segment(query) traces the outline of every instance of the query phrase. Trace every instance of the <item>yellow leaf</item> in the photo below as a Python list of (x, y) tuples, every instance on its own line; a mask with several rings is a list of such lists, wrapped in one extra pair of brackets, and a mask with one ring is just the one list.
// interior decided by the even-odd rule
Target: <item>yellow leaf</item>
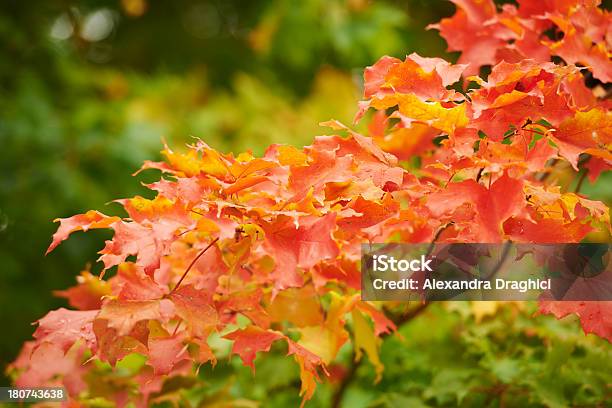
[(529, 95), (527, 93), (515, 90), (513, 90), (509, 93), (505, 93), (497, 97), (493, 103), (490, 107), (493, 108), (500, 108), (511, 104), (523, 99)]
[(298, 327), (302, 327), (318, 325), (323, 323), (324, 317), (318, 300), (312, 286), (305, 286), (301, 288), (293, 288), (282, 291), (277, 295), (267, 308), (267, 310), (272, 320), (278, 322), (289, 321)]
[(281, 145), (277, 147), (278, 153), (278, 158), (281, 165), (289, 165), (298, 166), (305, 165), (307, 162), (308, 156), (296, 148), (292, 146), (285, 145)]
[(321, 212), (313, 204), (318, 203), (314, 196), (314, 188), (311, 187), (308, 191), (307, 195), (300, 201), (296, 203), (292, 203), (286, 206), (286, 210), (292, 210), (305, 213), (311, 214), (317, 216), (321, 216)]
[(300, 394), (303, 398), (300, 408), (302, 408), (307, 400), (311, 399), (314, 392), (316, 388), (316, 378), (314, 373), (306, 368), (306, 363), (303, 358), (296, 355), (295, 358), (299, 366), (300, 370), (300, 377), (301, 383)]
[(370, 361), (374, 366), (376, 374), (376, 382), (380, 381), (384, 367), (379, 357), (378, 350), (380, 340), (375, 335), (373, 329), (360, 311), (354, 309), (352, 312), (354, 335), (355, 360), (358, 361), (361, 359), (363, 351), (367, 355)]
[(507, 305), (511, 305), (517, 310), (524, 310), (524, 302), (502, 301), (471, 301), (470, 306), (471, 310), (477, 323), (481, 322), (484, 317), (488, 316), (492, 316), (496, 314), (499, 309)]
[(500, 306), (498, 301), (473, 301), (470, 303), (472, 314), (474, 315), (476, 322), (481, 322), (483, 318), (487, 316), (494, 316)]
[(219, 153), (213, 149), (207, 148), (202, 149), (202, 156), (200, 164), (200, 168), (204, 173), (212, 175), (219, 178), (224, 178), (229, 171), (228, 167)]
[(413, 120), (422, 122), (452, 135), (456, 129), (466, 126), (468, 122), (465, 105), (463, 104), (448, 108), (443, 107), (439, 102), (425, 102), (421, 100), (416, 96), (412, 94), (393, 94), (382, 98), (371, 100), (371, 106), (377, 109), (385, 109), (397, 105), (401, 114)]
[(219, 232), (220, 230), (219, 226), (213, 221), (207, 218), (203, 217), (202, 217), (197, 220), (197, 230), (208, 234), (215, 233)]
[(203, 156), (200, 158), (197, 150), (190, 149), (187, 153), (174, 153), (167, 145), (162, 153), (170, 165), (175, 169), (190, 177), (197, 175), (201, 172), (220, 178), (224, 178), (228, 174), (229, 170), (224, 160), (218, 152), (213, 149), (206, 147), (199, 148)]
[(144, 216), (150, 216), (156, 213), (162, 213), (167, 211), (173, 207), (174, 203), (170, 200), (158, 194), (153, 200), (150, 200), (140, 196), (136, 196), (128, 201), (131, 208)]
[(180, 153), (176, 153), (171, 150), (166, 146), (166, 148), (162, 152), (169, 164), (175, 169), (183, 173), (189, 177), (196, 175), (200, 173), (200, 162), (196, 151), (190, 150), (184, 154)]
[(273, 162), (259, 158), (253, 158), (250, 154), (248, 155), (241, 154), (237, 159), (237, 161), (232, 164), (231, 169), (231, 173), (236, 179), (246, 177), (254, 173), (274, 167), (275, 165)]
[(326, 365), (331, 363), (334, 359), (340, 347), (343, 345), (347, 338), (346, 331), (334, 332), (330, 328), (323, 326), (312, 326), (299, 329), (301, 337), (298, 343), (321, 358)]

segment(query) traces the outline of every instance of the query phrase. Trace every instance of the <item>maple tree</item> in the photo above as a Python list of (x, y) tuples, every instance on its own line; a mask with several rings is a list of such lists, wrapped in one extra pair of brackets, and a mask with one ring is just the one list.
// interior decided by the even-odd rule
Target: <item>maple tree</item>
[[(463, 51), (458, 64), (412, 54), (402, 60), (386, 56), (364, 71), (364, 95), (356, 119), (370, 118), (366, 136), (335, 120), (322, 123), (339, 134), (318, 137), (304, 149), (272, 144), (263, 156), (222, 154), (198, 139), (185, 153), (164, 148), (165, 162), (145, 162), (141, 170), (157, 169), (163, 176), (146, 187), (156, 193), (153, 199), (138, 197), (118, 200), (128, 217), (108, 216), (94, 210), (61, 220), (48, 252), (74, 232), (101, 228), (115, 231), (99, 254), (104, 271), (117, 271), (105, 280), (83, 271), (76, 286), (59, 292), (75, 310), (59, 309), (40, 319), (32, 341), (26, 343), (13, 366), (18, 387), (62, 383), (74, 399), (86, 388), (98, 360), (114, 365), (137, 352), (147, 360), (130, 379), (139, 386), (136, 394), (126, 385), (116, 384), (108, 398), (119, 406), (131, 402), (146, 406), (169, 378), (187, 376), (203, 364), (215, 365), (219, 354), (210, 340), (214, 335), (232, 343), (230, 351), (255, 371), (254, 358), (280, 342), (299, 367), (303, 402), (312, 397), (318, 381), (331, 374), (329, 369), (341, 347), (351, 340), (358, 361), (366, 354), (379, 380), (385, 370), (378, 353), (381, 338), (395, 331), (402, 321), (419, 313), (426, 305), (368, 303), (360, 300), (360, 245), (369, 242), (578, 242), (594, 231), (610, 232), (609, 208), (603, 203), (561, 189), (553, 174), (565, 163), (595, 181), (612, 164), (612, 126), (609, 103), (585, 84), (585, 71), (607, 83), (612, 67), (602, 29), (611, 19), (594, 1), (540, 2), (520, 1), (518, 7), (505, 5), (499, 13), (492, 1), (457, 1), (457, 14), (437, 25), (452, 50)], [(560, 318), (573, 312), (579, 316), (584, 330), (612, 341), (611, 302), (541, 302), (540, 311)], [(482, 65), (493, 65), (486, 79), (474, 75)], [(549, 41), (543, 32), (561, 30), (564, 38)], [(593, 19), (602, 22), (593, 29), (586, 22)], [(562, 57), (565, 63), (551, 62), (551, 56)]]

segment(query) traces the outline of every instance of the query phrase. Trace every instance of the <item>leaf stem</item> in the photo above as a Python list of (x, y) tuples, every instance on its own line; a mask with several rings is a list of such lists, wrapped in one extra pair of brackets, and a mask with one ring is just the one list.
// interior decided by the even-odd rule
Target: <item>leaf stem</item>
[(169, 296), (173, 294), (179, 287), (191, 269), (200, 257), (204, 255), (204, 253), (214, 245), (219, 239), (219, 237), (218, 237), (213, 240), (213, 241), (209, 243), (209, 245), (199, 252), (189, 265), (175, 286), (168, 295)]

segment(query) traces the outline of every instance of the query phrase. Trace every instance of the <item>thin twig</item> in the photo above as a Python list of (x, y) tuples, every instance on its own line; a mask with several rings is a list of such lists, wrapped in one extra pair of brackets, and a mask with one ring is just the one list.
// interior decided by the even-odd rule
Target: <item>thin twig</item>
[(172, 334), (172, 337), (174, 337), (178, 331), (178, 330), (183, 322), (183, 320), (180, 320), (175, 327), (175, 328)]
[(219, 236), (212, 241), (209, 245), (199, 252), (189, 265), (175, 286), (168, 295), (169, 296), (173, 294), (179, 287), (191, 269), (201, 256), (203, 256), (206, 251), (212, 247), (219, 239)]
[(578, 182), (574, 190), (574, 193), (579, 193), (579, 192), (588, 173), (588, 169), (584, 169), (584, 170), (579, 177)]
[(502, 267), (509, 255), (511, 247), (512, 247), (513, 243), (512, 241), (507, 241), (504, 245), (502, 254), (500, 258), (494, 267), (491, 272), (485, 279), (486, 280), (490, 280), (498, 274), (502, 268)]

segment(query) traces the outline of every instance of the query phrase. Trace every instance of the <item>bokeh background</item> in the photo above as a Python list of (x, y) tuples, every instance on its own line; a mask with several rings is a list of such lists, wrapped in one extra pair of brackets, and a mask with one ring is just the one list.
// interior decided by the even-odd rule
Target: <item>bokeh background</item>
[[(140, 185), (155, 173), (130, 177), (145, 159), (158, 160), (163, 140), (178, 150), (195, 135), (223, 152), (250, 150), (259, 155), (269, 143), (307, 144), (322, 131), (317, 123), (332, 118), (351, 123), (360, 95), (363, 68), (386, 54), (402, 58), (410, 52), (456, 59), (444, 52), (446, 45), (435, 31), (425, 31), (427, 25), (454, 13), (454, 5), (443, 0), (250, 0), (188, 0), (166, 1), (138, 0), (3, 0), (0, 5), (0, 316), (3, 328), (0, 337), (0, 361), (2, 368), (14, 358), (22, 342), (32, 336), (32, 322), (51, 309), (67, 305), (64, 300), (54, 297), (52, 292), (72, 285), (78, 272), (92, 262), (108, 233), (95, 231), (73, 237), (45, 258), (44, 253), (56, 228), (51, 220), (94, 209), (117, 214), (112, 199), (151, 194)], [(586, 358), (593, 370), (603, 369), (612, 361), (608, 348), (596, 339), (585, 339), (576, 326), (543, 318), (537, 324), (527, 317), (516, 319), (516, 310), (504, 310), (497, 319), (466, 327), (480, 317), (459, 307), (453, 314), (434, 307), (431, 313), (437, 324), (423, 322), (408, 328), (404, 334), (414, 340), (409, 346), (399, 346), (394, 338), (383, 345), (383, 360), (388, 366), (382, 385), (372, 392), (373, 371), (364, 365), (354, 388), (347, 395), (348, 401), (384, 402), (383, 406), (418, 406), (417, 402), (400, 393), (414, 388), (440, 405), (463, 397), (464, 384), (474, 378), (514, 378), (555, 372), (565, 360), (578, 367)], [(299, 383), (293, 363), (273, 354), (258, 366), (258, 383), (232, 363), (220, 363), (213, 376), (222, 388), (228, 379), (247, 396), (280, 398), (279, 404), (296, 402)], [(527, 330), (555, 333), (555, 341), (567, 345), (554, 355), (546, 354), (552, 345), (538, 339), (541, 356), (529, 369), (523, 367)], [(608, 199), (612, 195), (610, 177), (603, 177), (599, 186), (586, 186), (586, 191)], [(586, 394), (598, 389), (600, 378), (585, 376), (566, 380), (586, 384)], [(326, 400), (330, 389), (321, 388), (314, 402)], [(573, 360), (567, 360), (579, 344), (579, 355)], [(502, 327), (508, 337), (498, 339)], [(461, 330), (461, 338), (452, 337)], [(554, 402), (557, 394), (547, 397)]]

